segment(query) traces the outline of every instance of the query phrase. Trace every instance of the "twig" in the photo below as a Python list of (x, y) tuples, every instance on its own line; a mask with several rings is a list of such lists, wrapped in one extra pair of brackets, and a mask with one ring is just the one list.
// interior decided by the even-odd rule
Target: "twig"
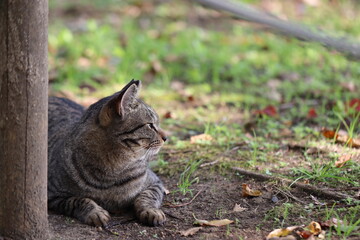
[(275, 187), (277, 191), (278, 191), (287, 198), (289, 197), (290, 198), (301, 203), (301, 204), (305, 204), (305, 202), (296, 197), (290, 193), (286, 191), (284, 191), (279, 188)]
[(231, 13), (238, 18), (251, 22), (262, 24), (282, 33), (299, 39), (301, 40), (318, 42), (327, 47), (334, 49), (347, 55), (355, 59), (360, 59), (360, 45), (358, 42), (347, 40), (349, 39), (330, 36), (318, 30), (314, 30), (304, 25), (289, 21), (285, 21), (261, 11), (246, 4), (238, 2), (234, 2), (226, 0), (194, 0), (194, 1), (217, 10), (225, 11)]
[(217, 160), (207, 163), (201, 164), (200, 167), (210, 166), (215, 164), (220, 161), (218, 160), (218, 158)]
[(163, 210), (164, 213), (169, 216), (175, 219), (182, 220), (184, 219), (179, 217), (175, 215), (174, 215), (171, 213), (167, 211), (165, 211)]
[(274, 181), (283, 183), (287, 184), (291, 187), (300, 189), (308, 193), (318, 196), (332, 199), (337, 200), (351, 199), (355, 202), (359, 202), (359, 200), (357, 200), (350, 196), (346, 194), (331, 191), (323, 189), (321, 189), (311, 185), (308, 185), (296, 182), (286, 179), (278, 177), (264, 175), (264, 174), (257, 173), (239, 168), (237, 167), (232, 167), (232, 169), (243, 175), (264, 181)]
[(164, 207), (174, 208), (186, 206), (192, 203), (197, 197), (204, 189), (201, 189), (189, 202), (181, 204), (174, 205), (168, 204), (169, 205), (164, 205)]

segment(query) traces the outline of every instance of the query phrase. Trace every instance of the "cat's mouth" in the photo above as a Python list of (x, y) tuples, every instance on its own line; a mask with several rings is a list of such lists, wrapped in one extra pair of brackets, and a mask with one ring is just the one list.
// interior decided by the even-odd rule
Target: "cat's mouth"
[(149, 144), (147, 148), (150, 149), (156, 150), (156, 152), (158, 152), (162, 146), (163, 144), (161, 141), (157, 140), (158, 141), (154, 141)]

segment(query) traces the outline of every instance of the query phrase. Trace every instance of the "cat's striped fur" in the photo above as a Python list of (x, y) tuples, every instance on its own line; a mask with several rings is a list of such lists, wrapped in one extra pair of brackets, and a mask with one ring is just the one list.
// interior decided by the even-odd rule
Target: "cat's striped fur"
[(99, 226), (106, 225), (110, 219), (109, 213), (133, 206), (139, 220), (143, 223), (150, 225), (162, 225), (165, 221), (165, 215), (160, 209), (164, 193), (164, 188), (160, 180), (148, 167), (148, 160), (157, 153), (166, 139), (164, 132), (160, 129), (158, 117), (154, 110), (136, 97), (141, 83), (133, 80), (120, 91), (111, 96), (102, 99), (92, 105), (86, 110), (81, 106), (67, 99), (53, 97), (49, 97), (49, 119), (48, 142), (49, 150), (48, 157), (49, 161), (48, 174), (48, 201), (49, 209), (59, 213), (74, 217), (87, 224)]

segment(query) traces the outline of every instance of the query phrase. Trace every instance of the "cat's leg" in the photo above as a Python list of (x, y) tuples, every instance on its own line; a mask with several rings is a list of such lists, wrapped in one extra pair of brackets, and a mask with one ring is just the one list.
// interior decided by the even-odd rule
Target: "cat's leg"
[(49, 209), (53, 210), (59, 213), (76, 218), (82, 222), (90, 225), (99, 226), (104, 226), (110, 221), (110, 216), (108, 212), (98, 205), (92, 200), (88, 198), (72, 197), (65, 198), (59, 197), (48, 201)]
[(146, 189), (139, 194), (135, 200), (134, 205), (137, 217), (142, 223), (153, 226), (157, 226), (165, 224), (166, 219), (165, 215), (162, 210), (159, 209), (161, 205), (163, 199), (164, 193), (164, 188), (159, 179), (157, 182), (151, 185)]

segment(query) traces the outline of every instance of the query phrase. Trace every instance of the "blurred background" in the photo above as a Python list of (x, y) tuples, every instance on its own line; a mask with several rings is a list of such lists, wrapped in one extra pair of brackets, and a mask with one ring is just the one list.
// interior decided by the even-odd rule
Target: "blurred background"
[[(263, 31), (265, 27), (235, 19), (227, 14), (202, 7), (194, 1), (186, 0), (167, 1), (163, 0), (64, 0), (60, 1), (50, 0), (49, 55), (50, 86), (51, 94), (69, 97), (87, 105), (98, 99), (121, 89), (123, 85), (133, 78), (143, 80), (143, 98), (156, 107), (161, 116), (165, 118), (177, 118), (180, 122), (185, 108), (196, 105), (196, 113), (187, 114), (199, 122), (217, 121), (221, 118), (212, 119), (210, 115), (216, 112), (219, 106), (236, 107), (238, 115), (229, 114), (227, 118), (241, 120), (250, 118), (253, 112), (271, 105), (281, 112), (282, 118), (299, 122), (305, 119), (311, 109), (315, 108), (317, 117), (313, 119), (317, 124), (337, 127), (339, 120), (332, 111), (334, 107), (344, 112), (348, 102), (359, 97), (360, 75), (360, 63), (349, 60), (341, 54), (327, 49), (315, 43), (309, 43)], [(321, 29), (334, 36), (345, 36), (360, 41), (360, 2), (353, 0), (249, 0), (242, 1), (284, 19), (303, 23), (314, 29)], [(204, 111), (199, 110), (198, 106), (206, 106)]]
[[(228, 14), (205, 8), (190, 0), (50, 0), (49, 51), (49, 68), (50, 94), (69, 98), (86, 106), (121, 89), (131, 79), (141, 79), (143, 84), (141, 97), (156, 110), (160, 117), (162, 127), (170, 136), (156, 160), (149, 163), (170, 191), (164, 205), (191, 203), (197, 195), (206, 188), (203, 195), (184, 208), (173, 208), (175, 217), (170, 217), (166, 228), (144, 228), (139, 225), (119, 225), (117, 232), (132, 239), (149, 239), (161, 236), (165, 239), (179, 235), (178, 231), (193, 226), (194, 219), (219, 219), (224, 217), (235, 220), (234, 226), (217, 230), (205, 229), (203, 239), (263, 239), (274, 226), (280, 227), (304, 224), (316, 219), (343, 219), (349, 226), (338, 225), (335, 231), (327, 231), (327, 239), (358, 239), (358, 235), (353, 238), (347, 238), (359, 228), (359, 204), (347, 199), (348, 206), (343, 209), (329, 203), (325, 205), (302, 191), (292, 202), (292, 194), (282, 195), (288, 188), (282, 185), (274, 188), (267, 184), (250, 180), (232, 167), (240, 168), (270, 176), (277, 176), (317, 187), (345, 193), (359, 199), (360, 155), (360, 63), (349, 59), (340, 53), (327, 49), (316, 43), (309, 43), (267, 32), (264, 26), (235, 19)], [(322, 30), (330, 35), (352, 39), (360, 43), (360, 0), (238, 0), (286, 20), (302, 23), (315, 31)], [(249, 183), (266, 193), (268, 197), (244, 199), (241, 195), (242, 183)], [(72, 232), (60, 229), (58, 235), (69, 234), (73, 237), (82, 232), (77, 228)], [(241, 202), (249, 210), (233, 212), (234, 204)], [(275, 200), (269, 196), (275, 191)], [(64, 226), (62, 221), (55, 226)]]

